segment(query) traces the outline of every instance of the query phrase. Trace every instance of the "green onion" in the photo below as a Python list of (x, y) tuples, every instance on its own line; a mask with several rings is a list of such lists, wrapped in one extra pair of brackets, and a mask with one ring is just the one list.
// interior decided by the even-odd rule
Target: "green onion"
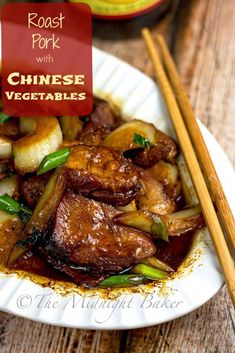
[(40, 175), (61, 165), (67, 162), (70, 152), (70, 151), (69, 147), (66, 147), (50, 154), (44, 157), (39, 167), (39, 170), (37, 171), (37, 175)]
[(151, 234), (159, 238), (159, 237), (166, 241), (168, 241), (168, 231), (165, 225), (159, 216), (155, 215), (154, 214), (153, 221), (153, 222), (151, 226)]
[(5, 195), (0, 196), (0, 210), (7, 211), (5, 212), (12, 213), (16, 213), (20, 212), (21, 208), (20, 204), (19, 202), (15, 200), (7, 194), (3, 194)]
[(109, 287), (125, 287), (132, 286), (144, 283), (146, 282), (146, 278), (143, 276), (139, 275), (123, 274), (124, 275), (119, 275), (111, 276), (103, 280), (99, 285), (99, 287), (104, 287), (102, 288)]
[(10, 118), (11, 117), (6, 114), (2, 112), (0, 112), (0, 124), (4, 124), (6, 122), (10, 119)]
[(13, 198), (8, 195), (9, 194), (5, 194), (0, 196), (0, 210), (10, 213), (19, 213), (20, 216), (22, 212), (23, 213), (28, 215), (31, 216), (32, 212), (30, 209), (25, 206), (22, 205), (17, 201)]
[(154, 280), (163, 279), (169, 276), (168, 275), (165, 271), (163, 271), (159, 270), (150, 266), (143, 264), (136, 264), (131, 270), (131, 272), (136, 274), (144, 276), (149, 279)]
[(163, 271), (170, 272), (174, 272), (174, 270), (171, 266), (164, 262), (158, 259), (154, 256), (147, 258), (143, 260), (141, 260), (141, 263), (145, 264), (158, 269)]
[(150, 147), (151, 145), (150, 141), (146, 138), (136, 133), (134, 135), (133, 142), (146, 148), (146, 147)]

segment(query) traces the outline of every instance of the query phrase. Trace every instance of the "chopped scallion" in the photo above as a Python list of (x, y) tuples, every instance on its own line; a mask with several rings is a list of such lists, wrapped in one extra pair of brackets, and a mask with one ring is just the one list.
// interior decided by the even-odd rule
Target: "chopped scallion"
[(37, 172), (37, 175), (41, 175), (42, 174), (66, 163), (69, 157), (70, 151), (69, 147), (66, 147), (50, 154), (44, 157), (41, 163)]
[(135, 133), (133, 138), (133, 142), (145, 148), (150, 147), (151, 145), (150, 141), (146, 138), (136, 133)]
[(16, 213), (20, 212), (21, 208), (20, 204), (19, 202), (15, 200), (7, 194), (5, 194), (0, 196), (0, 209), (9, 213)]
[(136, 274), (144, 276), (149, 279), (154, 280), (163, 279), (169, 276), (168, 275), (165, 271), (160, 270), (144, 264), (138, 263), (140, 264), (135, 265), (131, 270), (131, 272)]
[(20, 215), (23, 213), (29, 215), (27, 216), (31, 216), (32, 212), (30, 209), (25, 206), (21, 205), (20, 202), (16, 201), (15, 199), (6, 194), (0, 196), (0, 210), (10, 213), (14, 214), (18, 213)]
[(124, 275), (119, 275), (111, 276), (103, 280), (99, 285), (99, 287), (125, 287), (132, 286), (144, 283), (146, 282), (146, 278), (143, 276), (139, 275), (127, 274), (122, 274)]

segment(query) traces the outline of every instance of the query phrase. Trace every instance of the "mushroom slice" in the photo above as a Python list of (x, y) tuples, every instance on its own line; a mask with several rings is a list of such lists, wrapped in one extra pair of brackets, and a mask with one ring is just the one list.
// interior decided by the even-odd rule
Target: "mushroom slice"
[(137, 197), (138, 194), (141, 187), (139, 180), (139, 171), (129, 160), (125, 159), (120, 151), (108, 147), (98, 146), (93, 146), (79, 145), (71, 148), (71, 152), (68, 160), (64, 167), (67, 179), (67, 186), (76, 193), (110, 204), (117, 206), (125, 206)]
[(173, 139), (161, 131), (156, 129), (155, 137), (155, 141), (153, 145), (152, 145), (148, 148), (146, 148), (135, 155), (134, 155), (132, 159), (133, 163), (134, 163), (142, 167), (147, 168), (151, 167), (155, 164), (161, 160), (164, 160), (170, 162), (175, 162), (175, 159), (178, 151), (177, 150), (177, 146)]
[(173, 139), (168, 136), (164, 133), (156, 129), (154, 125), (149, 123), (138, 120), (133, 120), (122, 125), (106, 137), (102, 143), (102, 145), (117, 148), (125, 152), (125, 156), (132, 159), (135, 164), (144, 167), (150, 167), (162, 159), (173, 162), (177, 154), (177, 147)]

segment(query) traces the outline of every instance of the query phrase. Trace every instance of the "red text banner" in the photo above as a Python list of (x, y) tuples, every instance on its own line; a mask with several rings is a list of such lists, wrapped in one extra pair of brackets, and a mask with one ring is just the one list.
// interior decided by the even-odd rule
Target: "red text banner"
[(91, 33), (91, 12), (89, 6), (85, 4), (51, 3), (31, 4), (22, 3), (18, 4), (6, 4), (2, 10), (2, 98), (3, 112), (11, 116), (56, 116), (65, 115), (69, 116), (90, 114), (92, 107), (92, 56)]

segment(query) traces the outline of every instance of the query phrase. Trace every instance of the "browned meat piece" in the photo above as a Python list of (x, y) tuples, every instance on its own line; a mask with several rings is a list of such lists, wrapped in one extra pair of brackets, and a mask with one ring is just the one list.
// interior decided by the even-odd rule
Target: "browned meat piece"
[(0, 124), (0, 135), (2, 135), (8, 137), (13, 140), (14, 140), (18, 137), (19, 131), (19, 120), (16, 118), (11, 118), (10, 120), (2, 124)]
[(174, 200), (169, 197), (165, 190), (163, 185), (157, 180), (153, 177), (149, 171), (145, 170), (141, 172), (142, 174), (141, 182), (143, 186), (140, 192), (138, 199), (138, 203), (141, 210), (147, 210), (160, 215), (163, 215), (171, 213), (175, 211), (176, 207)]
[(138, 172), (135, 166), (122, 156), (122, 153), (116, 150), (106, 147), (96, 147), (81, 145), (79, 146), (71, 147), (71, 151), (69, 159), (64, 168), (65, 168), (67, 176), (67, 184), (74, 192), (82, 194), (89, 197), (115, 205), (126, 205), (136, 198), (141, 187)]
[(108, 103), (104, 101), (99, 99), (95, 99), (93, 112), (86, 118), (88, 120), (84, 125), (82, 130), (79, 136), (79, 141), (84, 144), (89, 145), (98, 146), (111, 131), (113, 129), (118, 125), (118, 120), (112, 111)]
[(172, 139), (161, 131), (157, 130), (156, 134), (157, 138), (157, 141), (155, 145), (149, 148), (145, 148), (144, 150), (140, 151), (134, 155), (132, 154), (133, 158), (132, 159), (133, 163), (134, 163), (142, 167), (147, 168), (151, 167), (159, 161), (163, 159), (170, 162), (174, 162), (175, 158), (177, 154), (177, 146), (173, 139)]
[(97, 125), (111, 128), (115, 125), (116, 119), (116, 118), (110, 107), (110, 106), (107, 102), (100, 99), (95, 99), (94, 103), (94, 107), (93, 111), (90, 115), (90, 120), (94, 125), (99, 126)]
[[(154, 254), (156, 250), (149, 236), (144, 232), (123, 226), (117, 225), (112, 222), (112, 218), (119, 213), (115, 208), (109, 205), (101, 203), (67, 191), (64, 195), (58, 207), (52, 223), (52, 228), (47, 242), (46, 251), (56, 257), (60, 257), (61, 263), (56, 264), (57, 268), (69, 275), (76, 281), (76, 273), (70, 269), (84, 270), (93, 275), (104, 275), (119, 272), (132, 266), (141, 260)], [(48, 257), (48, 261), (53, 264), (55, 263)], [(69, 266), (70, 270), (66, 267)]]
[(23, 199), (28, 206), (33, 209), (36, 205), (40, 197), (44, 190), (45, 186), (48, 181), (51, 174), (52, 173), (46, 173), (39, 176), (30, 176), (24, 179), (21, 184), (20, 187), (20, 193)]
[[(97, 190), (92, 193), (92, 198), (96, 200), (101, 200), (104, 202), (112, 205), (125, 206), (129, 204), (129, 200), (134, 200), (136, 197), (136, 193), (137, 195), (136, 189), (125, 192), (115, 192), (115, 194), (111, 193), (110, 192), (110, 191), (101, 190)], [(128, 203), (127, 202), (128, 199)]]
[(88, 145), (97, 146), (101, 144), (101, 143), (110, 132), (111, 131), (109, 128), (100, 126), (95, 126), (92, 122), (88, 122), (90, 123), (85, 124), (79, 137), (78, 138), (80, 143)]
[(0, 180), (4, 179), (6, 177), (11, 176), (14, 172), (14, 165), (13, 161), (9, 160), (1, 160), (0, 163)]

